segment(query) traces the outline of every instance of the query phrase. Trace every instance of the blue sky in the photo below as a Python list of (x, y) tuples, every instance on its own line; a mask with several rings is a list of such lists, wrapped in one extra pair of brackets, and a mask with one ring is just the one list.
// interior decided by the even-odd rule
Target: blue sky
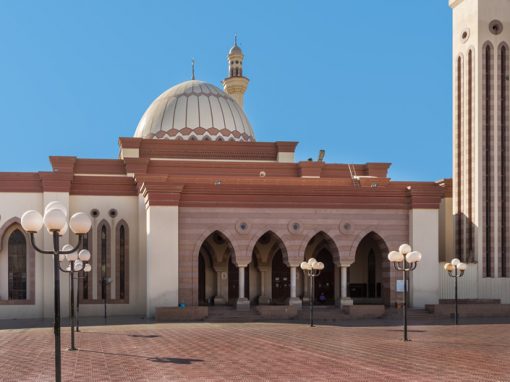
[(226, 75), (226, 55), (236, 32), (245, 55), (244, 73), (251, 79), (245, 99), (245, 109), (259, 141), (287, 140), (300, 142), (296, 152), (298, 161), (317, 156), (319, 149), (326, 149), (326, 162), (346, 163), (393, 162), (389, 175), (395, 180), (435, 180), (451, 176), (451, 13), (446, 0), (420, 1), (401, 0), (271, 1), (160, 1), (150, 0), (14, 1), (0, 0), (0, 116), (2, 137), (0, 171), (50, 171), (48, 155), (70, 155), (87, 158), (116, 158), (118, 154), (117, 137), (132, 136), (144, 111), (160, 93), (177, 83), (190, 79), (190, 60), (195, 57), (197, 78), (217, 85)]

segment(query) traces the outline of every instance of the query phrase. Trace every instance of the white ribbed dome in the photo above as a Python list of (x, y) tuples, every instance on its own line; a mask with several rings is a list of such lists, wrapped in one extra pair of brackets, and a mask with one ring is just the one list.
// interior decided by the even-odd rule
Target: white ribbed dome
[(174, 86), (159, 96), (149, 107), (140, 121), (134, 135), (136, 137), (151, 139), (196, 140), (255, 141), (252, 128), (242, 109), (233, 98), (215, 86), (198, 80), (190, 80)]

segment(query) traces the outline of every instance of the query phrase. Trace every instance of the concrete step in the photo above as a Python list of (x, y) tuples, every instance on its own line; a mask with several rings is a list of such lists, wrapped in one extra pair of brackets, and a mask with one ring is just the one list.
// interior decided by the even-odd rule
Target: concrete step
[(235, 308), (226, 306), (227, 307), (209, 307), (209, 311), (208, 316), (204, 321), (211, 322), (250, 322), (259, 321), (262, 319), (258, 313), (255, 310), (251, 309), (248, 311), (239, 311)]

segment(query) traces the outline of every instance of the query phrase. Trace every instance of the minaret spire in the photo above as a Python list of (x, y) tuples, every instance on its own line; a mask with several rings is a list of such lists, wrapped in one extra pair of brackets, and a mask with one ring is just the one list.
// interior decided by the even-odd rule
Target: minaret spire
[(234, 45), (230, 50), (227, 57), (228, 67), (228, 77), (223, 81), (224, 91), (235, 99), (240, 106), (243, 107), (244, 94), (248, 85), (249, 79), (243, 76), (243, 63), (244, 55), (238, 44), (236, 33), (234, 36)]

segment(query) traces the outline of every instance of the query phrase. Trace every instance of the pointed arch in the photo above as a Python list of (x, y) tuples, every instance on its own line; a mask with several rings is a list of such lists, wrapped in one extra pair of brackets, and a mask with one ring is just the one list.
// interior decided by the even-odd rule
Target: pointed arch
[(377, 301), (386, 305), (390, 305), (391, 299), (391, 284), (392, 270), (389, 262), (386, 258), (389, 251), (386, 241), (377, 233), (373, 230), (361, 233), (357, 237), (354, 244), (354, 262), (349, 268), (349, 281), (351, 288), (351, 297), (359, 298), (366, 303)]
[(248, 254), (251, 256), (260, 240), (266, 235), (268, 235), (275, 240), (272, 248), (270, 250), (271, 254), (269, 255), (273, 256), (278, 249), (281, 250), (284, 263), (289, 267), (289, 261), (287, 248), (284, 242), (280, 236), (272, 230), (268, 229), (261, 233), (259, 231), (257, 235), (252, 238), (248, 247)]
[(359, 232), (356, 236), (352, 242), (349, 252), (348, 257), (349, 260), (354, 260), (356, 253), (358, 247), (361, 241), (366, 237), (373, 234), (380, 246), (379, 250), (386, 251), (386, 254), (389, 253), (389, 248), (387, 244), (382, 235), (376, 232), (375, 227), (369, 227)]
[(21, 219), (18, 217), (13, 217), (9, 219), (0, 227), (0, 251), (2, 250), (3, 246), (3, 241), (5, 233), (13, 226), (17, 225), (17, 226), (21, 227)]
[(130, 256), (129, 235), (129, 225), (123, 218), (116, 224), (115, 245), (115, 255), (116, 268), (115, 277), (116, 281), (115, 286), (115, 298), (120, 302), (125, 303), (129, 303), (129, 260)]
[(228, 231), (220, 229), (208, 229), (203, 232), (197, 242), (194, 249), (193, 254), (193, 258), (197, 259), (199, 254), (202, 247), (206, 242), (213, 234), (217, 233), (225, 239), (227, 246), (230, 251), (229, 255), (233, 257), (234, 261), (236, 261), (236, 256), (239, 252), (239, 248), (231, 238), (233, 236)]
[[(192, 263), (192, 291), (191, 300), (194, 305), (206, 304), (212, 297), (216, 303), (228, 303), (228, 294), (217, 273), (218, 272), (224, 272), (232, 266), (235, 262), (236, 250), (230, 238), (225, 231), (218, 229), (204, 231), (195, 247)], [(230, 289), (230, 276), (228, 286)]]
[(332, 257), (334, 263), (338, 265), (340, 264), (340, 253), (337, 245), (334, 239), (327, 233), (323, 230), (317, 232), (312, 235), (307, 235), (306, 239), (304, 240), (302, 245), (300, 251), (300, 255), (302, 259), (305, 259), (306, 253), (305, 253), (309, 245), (316, 245), (316, 248), (321, 247), (327, 249), (330, 253)]

